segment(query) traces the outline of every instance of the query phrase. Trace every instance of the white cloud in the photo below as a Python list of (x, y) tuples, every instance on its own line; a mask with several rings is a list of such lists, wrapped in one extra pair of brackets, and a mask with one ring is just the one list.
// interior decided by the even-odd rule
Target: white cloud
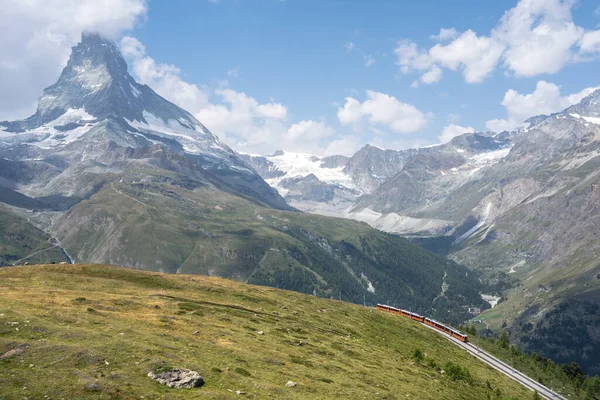
[(228, 87), (219, 87), (214, 89), (189, 83), (182, 79), (181, 72), (176, 66), (156, 63), (154, 59), (148, 56), (144, 47), (136, 38), (125, 36), (121, 42), (121, 52), (130, 60), (133, 72), (139, 81), (150, 86), (162, 96), (190, 112), (210, 130), (224, 141), (237, 150), (249, 152), (266, 154), (278, 149), (288, 149), (316, 154), (323, 154), (328, 139), (336, 134), (335, 130), (324, 121), (304, 120), (291, 124), (287, 122), (289, 115), (287, 107), (273, 100), (263, 103), (248, 94), (236, 91)]
[(432, 35), (429, 37), (433, 40), (440, 41), (444, 41), (451, 40), (457, 37), (458, 33), (455, 28), (451, 28), (447, 29), (445, 28), (441, 28), (439, 34), (437, 35)]
[(501, 104), (506, 108), (508, 115), (507, 119), (500, 119), (490, 120), (486, 122), (487, 129), (498, 132), (505, 130), (512, 130), (518, 127), (527, 119), (533, 116), (544, 114), (550, 114), (561, 111), (566, 108), (581, 101), (585, 97), (598, 88), (591, 87), (586, 88), (579, 92), (565, 96), (561, 95), (560, 86), (544, 81), (539, 81), (534, 92), (527, 94), (521, 94), (512, 89), (506, 92)]
[(493, 38), (482, 36), (477, 36), (472, 30), (468, 30), (447, 45), (438, 44), (431, 48), (429, 53), (433, 60), (443, 66), (452, 70), (462, 69), (466, 83), (472, 83), (481, 82), (496, 66), (504, 48), (504, 46)]
[(329, 137), (335, 134), (335, 130), (324, 122), (322, 121), (304, 120), (290, 126), (287, 132), (287, 139), (295, 141), (298, 140), (316, 140)]
[(585, 54), (596, 53), (600, 53), (600, 30), (593, 31), (587, 32), (583, 35), (579, 45), (582, 53)]
[(346, 51), (350, 52), (355, 49), (355, 44), (353, 42), (349, 41), (344, 44), (344, 49), (345, 47)]
[(421, 82), (428, 84), (430, 84), (438, 82), (441, 80), (443, 74), (442, 69), (435, 65), (431, 67), (431, 69), (420, 77)]
[(364, 145), (364, 141), (360, 136), (356, 135), (346, 135), (340, 137), (337, 139), (330, 141), (326, 148), (325, 147), (324, 155), (328, 156), (333, 155), (342, 155), (351, 156), (357, 151)]
[(418, 48), (416, 43), (406, 40), (402, 40), (397, 43), (397, 47), (393, 50), (397, 58), (397, 63), (400, 67), (401, 73), (407, 73), (414, 70), (420, 71), (425, 70), (431, 67), (433, 61), (428, 52)]
[(585, 30), (572, 22), (571, 9), (575, 2), (571, 1), (551, 0), (521, 0), (516, 7), (506, 12), (493, 32), (493, 36), (508, 45), (504, 56), (504, 65), (518, 76), (529, 77), (544, 73), (557, 73), (567, 62), (571, 61), (573, 54), (573, 46), (579, 41)]
[(0, 36), (0, 93), (10, 93), (10, 96), (0, 96), (0, 109), (7, 118), (14, 119), (29, 116), (35, 109), (31, 104), (41, 93), (42, 89), (55, 82), (70, 55), (70, 48), (80, 40), (82, 31), (98, 32), (110, 38), (115, 38), (122, 32), (132, 28), (147, 12), (146, 0), (105, 0), (101, 2), (94, 0), (27, 0), (3, 0), (0, 15), (0, 25), (4, 34)]
[(366, 91), (368, 99), (361, 103), (357, 100), (351, 97), (346, 97), (346, 102), (343, 107), (338, 108), (338, 118), (341, 124), (345, 125), (356, 124), (366, 118), (371, 126), (383, 125), (392, 131), (398, 133), (408, 133), (418, 131), (427, 124), (429, 115), (425, 114), (412, 105), (400, 101), (394, 97), (383, 93), (368, 90)]
[(461, 135), (465, 133), (474, 133), (475, 129), (471, 126), (465, 127), (451, 123), (451, 124), (445, 126), (442, 131), (441, 135), (437, 137), (440, 143), (446, 143), (450, 141), (455, 137)]
[[(420, 72), (428, 70), (434, 65), (463, 73), (466, 82), (473, 83), (481, 82), (500, 65), (510, 74), (520, 77), (530, 77), (542, 74), (552, 74), (561, 70), (567, 63), (587, 61), (600, 54), (600, 31), (587, 31), (573, 22), (571, 10), (576, 2), (571, 0), (520, 0), (516, 6), (506, 12), (488, 35), (479, 35), (470, 29), (460, 33), (453, 29), (441, 29), (439, 35), (430, 36), (434, 40), (450, 42), (446, 44), (439, 43), (428, 49), (419, 48), (415, 43), (404, 40), (398, 42), (395, 51), (400, 72), (405, 74), (414, 71)], [(422, 83), (428, 83), (422, 78)]]
[(366, 67), (369, 67), (376, 62), (376, 59), (370, 55), (364, 55), (363, 58), (364, 62)]

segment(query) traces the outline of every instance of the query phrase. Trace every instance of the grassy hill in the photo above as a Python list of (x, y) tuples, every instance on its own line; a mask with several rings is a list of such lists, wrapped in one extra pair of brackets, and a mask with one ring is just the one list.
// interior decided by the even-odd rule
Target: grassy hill
[(76, 262), (118, 265), (138, 269), (171, 273), (196, 274), (230, 278), (248, 283), (277, 287), (325, 297), (373, 305), (378, 302), (388, 302), (458, 323), (469, 317), (465, 306), (490, 307), (478, 294), (486, 291), (476, 274), (442, 256), (430, 253), (402, 238), (378, 231), (356, 221), (273, 209), (228, 193), (213, 186), (190, 180), (183, 175), (147, 164), (137, 165), (120, 174), (118, 181), (109, 175), (102, 175), (108, 181), (94, 195), (71, 208), (49, 228)]
[[(530, 399), (532, 393), (449, 343), (445, 338), (415, 322), (369, 308), (278, 289), (249, 285), (219, 278), (187, 275), (169, 275), (108, 266), (76, 265), (46, 265), (0, 268), (0, 385), (0, 398), (58, 398), (98, 399), (121, 398), (176, 399), (206, 398), (217, 399), (240, 398), (234, 392), (242, 389), (248, 398), (309, 399), (339, 398), (344, 399)], [(203, 388), (178, 391), (161, 386), (147, 378), (148, 371), (164, 365), (197, 370), (207, 383)], [(299, 382), (296, 388), (285, 388), (288, 380)], [(89, 383), (97, 383), (95, 391), (85, 390)]]

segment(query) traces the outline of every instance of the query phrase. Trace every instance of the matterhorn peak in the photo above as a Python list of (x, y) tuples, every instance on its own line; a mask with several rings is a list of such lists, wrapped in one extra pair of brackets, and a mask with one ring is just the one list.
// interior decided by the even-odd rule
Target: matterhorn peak
[(235, 154), (207, 130), (194, 116), (159, 95), (146, 85), (139, 84), (128, 72), (126, 61), (115, 43), (99, 34), (86, 32), (82, 34), (81, 41), (73, 47), (68, 61), (56, 83), (45, 89), (39, 99), (36, 113), (25, 120), (2, 123), (3, 136), (14, 143), (31, 143), (40, 148), (54, 148), (82, 142), (112, 141), (120, 146), (134, 148), (157, 144), (165, 145), (175, 150), (211, 158), (216, 163), (221, 163)]

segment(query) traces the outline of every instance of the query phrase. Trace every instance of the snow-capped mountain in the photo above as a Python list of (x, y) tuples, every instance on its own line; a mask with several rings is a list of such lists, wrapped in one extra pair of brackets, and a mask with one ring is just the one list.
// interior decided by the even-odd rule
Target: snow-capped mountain
[[(55, 180), (61, 181), (77, 179), (71, 173), (82, 168), (80, 164), (93, 162), (110, 163), (114, 161), (156, 157), (160, 153), (160, 163), (170, 163), (169, 168), (193, 169), (206, 180), (228, 190), (251, 196), (262, 202), (283, 209), (289, 208), (278, 194), (267, 185), (256, 173), (191, 114), (156, 94), (150, 87), (137, 83), (127, 70), (127, 64), (114, 43), (96, 34), (83, 34), (81, 42), (73, 47), (71, 57), (56, 83), (43, 91), (35, 114), (26, 119), (12, 122), (0, 122), (0, 155), (10, 160), (39, 160), (65, 169)], [(30, 195), (40, 196), (59, 195), (66, 186), (62, 185), (38, 185), (35, 189), (29, 188)], [(82, 197), (91, 194), (81, 192), (81, 186), (73, 184), (69, 195), (77, 191)]]
[(115, 44), (95, 34), (84, 34), (80, 43), (74, 47), (70, 58), (57, 82), (44, 90), (43, 94), (39, 99), (36, 113), (25, 120), (0, 123), (3, 127), (2, 140), (6, 144), (28, 143), (39, 148), (55, 148), (65, 146), (80, 139), (85, 135), (89, 138), (100, 129), (93, 129), (109, 118), (118, 123), (120, 129), (111, 132), (110, 139), (122, 146), (141, 147), (153, 144), (163, 144), (190, 154), (203, 155), (232, 163), (236, 158), (233, 151), (223, 144), (189, 113), (158, 95), (147, 86), (137, 83), (127, 70), (127, 65)]
[(437, 199), (442, 199), (447, 191), (479, 176), (484, 171), (507, 155), (512, 142), (509, 134), (469, 133), (457, 137), (447, 144), (401, 151), (385, 150), (369, 145), (364, 147), (351, 157), (335, 156), (322, 158), (312, 155), (279, 151), (269, 156), (241, 155), (242, 159), (254, 167), (268, 183), (279, 191), (289, 204), (301, 210), (319, 214), (350, 218), (365, 222), (381, 230), (397, 233), (440, 232), (452, 225), (449, 221), (433, 218), (422, 219), (403, 212), (402, 203), (406, 209), (425, 195), (416, 190), (427, 179), (431, 183), (421, 189), (434, 192)]

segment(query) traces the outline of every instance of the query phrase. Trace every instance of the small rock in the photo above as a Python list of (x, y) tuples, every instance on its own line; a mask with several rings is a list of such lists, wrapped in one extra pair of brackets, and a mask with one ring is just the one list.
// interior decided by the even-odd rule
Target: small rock
[(97, 383), (87, 383), (85, 386), (85, 390), (88, 391), (95, 392), (102, 391), (103, 389), (103, 387)]
[(1, 355), (0, 354), (0, 359), (4, 359), (16, 356), (21, 354), (25, 351), (28, 346), (26, 345), (20, 345), (13, 349), (12, 349)]
[(180, 389), (185, 388), (194, 388), (203, 386), (205, 382), (198, 372), (189, 370), (174, 369), (172, 370), (166, 371), (156, 374), (151, 371), (148, 375), (151, 379), (155, 380), (162, 384), (172, 388)]
[(264, 335), (264, 332), (262, 331), (258, 331), (257, 334), (260, 335)]
[(285, 387), (287, 387), (292, 388), (297, 386), (297, 382), (292, 381), (288, 381), (285, 385)]
[(238, 395), (246, 395), (246, 392), (239, 390), (238, 390), (234, 392)]
[(197, 330), (193, 332), (193, 335), (197, 335), (201, 332)]

